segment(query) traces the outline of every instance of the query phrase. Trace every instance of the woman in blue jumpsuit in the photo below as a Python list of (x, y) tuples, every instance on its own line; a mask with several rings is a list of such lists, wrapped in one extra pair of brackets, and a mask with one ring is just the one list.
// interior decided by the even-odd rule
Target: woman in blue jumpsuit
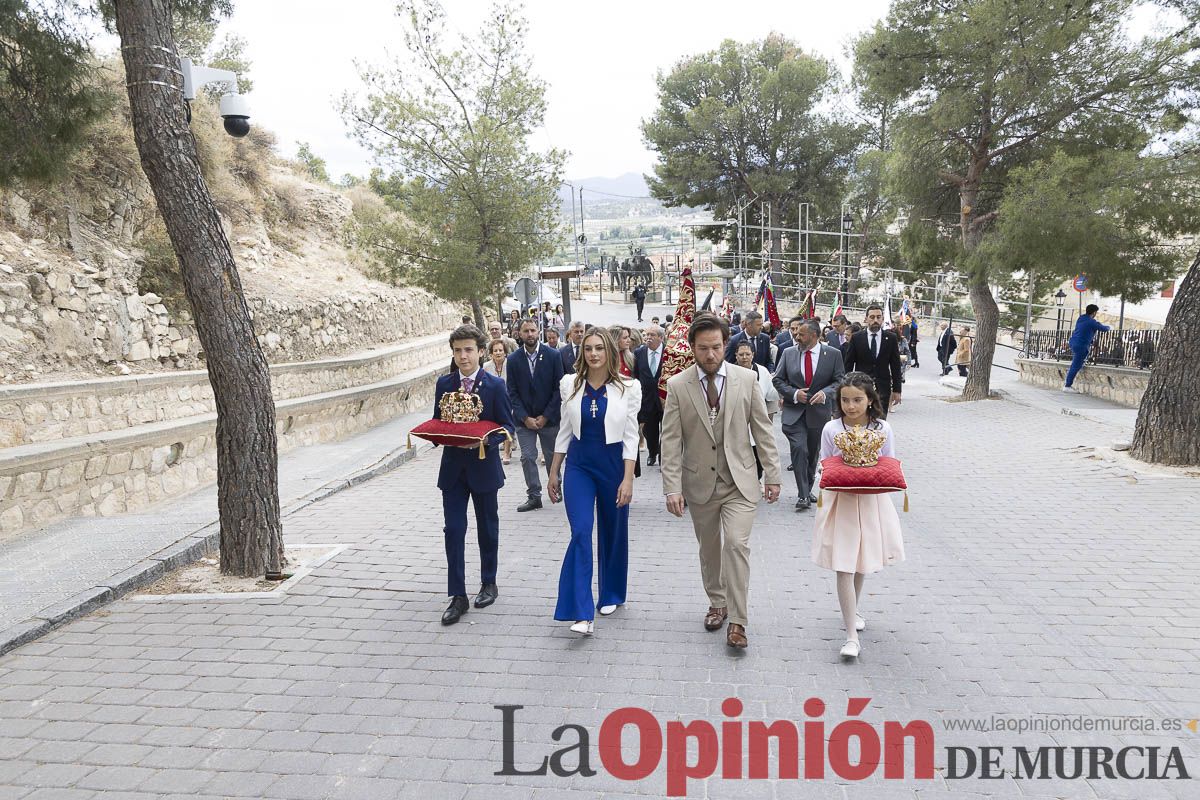
[[(555, 620), (572, 621), (571, 630), (585, 635), (592, 633), (597, 605), (602, 615), (610, 614), (625, 603), (628, 560), (628, 517), (639, 438), (637, 415), (641, 405), (641, 384), (620, 375), (616, 345), (606, 330), (595, 329), (585, 337), (582, 346), (585, 370), (563, 377), (561, 385), (562, 415), (547, 490), (552, 503), (564, 498), (571, 536), (560, 574)], [(599, 602), (592, 595), (593, 558), (592, 531), (595, 523), (599, 566)], [(565, 471), (558, 477), (565, 457)]]

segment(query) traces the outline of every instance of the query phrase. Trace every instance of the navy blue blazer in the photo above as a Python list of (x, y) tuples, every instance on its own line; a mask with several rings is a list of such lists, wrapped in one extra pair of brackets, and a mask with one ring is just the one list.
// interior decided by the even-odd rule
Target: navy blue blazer
[[(772, 359), (770, 350), (771, 340), (769, 335), (761, 331), (751, 343), (755, 346), (755, 353), (754, 362), (763, 366), (769, 371), (774, 372), (774, 363)], [(739, 344), (750, 339), (746, 331), (742, 331), (731, 337), (726, 350), (725, 360), (730, 363), (736, 363), (736, 350)]]
[[(491, 435), (484, 459), (478, 458), (478, 448), (443, 447), (441, 463), (437, 484), (438, 488), (443, 490), (462, 483), (471, 492), (482, 493), (498, 491), (505, 483), (505, 474), (501, 461), (499, 444), (506, 440), (502, 433)], [(511, 434), (515, 434), (515, 426), (503, 379), (480, 370), (477, 384), (472, 390), (480, 396), (483, 405), (481, 419), (494, 422), (507, 428)], [(441, 398), (447, 392), (458, 390), (462, 384), (458, 370), (452, 373), (438, 377), (436, 386), (433, 418), (438, 418)]]
[[(559, 347), (559, 352), (562, 358), (564, 374), (574, 374), (575, 370), (576, 357), (572, 355), (572, 346), (569, 342)], [(580, 352), (582, 349), (582, 344), (576, 347)]]
[(564, 374), (562, 355), (557, 351), (544, 343), (539, 345), (537, 355), (538, 362), (534, 374), (530, 373), (529, 361), (523, 345), (507, 357), (507, 377), (508, 391), (513, 417), (522, 424), (527, 417), (546, 416), (548, 428), (558, 426), (561, 412), (559, 384)]

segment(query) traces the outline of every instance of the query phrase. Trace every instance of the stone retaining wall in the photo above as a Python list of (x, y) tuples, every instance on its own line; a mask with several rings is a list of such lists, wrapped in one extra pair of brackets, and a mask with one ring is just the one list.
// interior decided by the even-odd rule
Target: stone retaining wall
[[(0, 536), (72, 516), (112, 515), (143, 508), (153, 503), (203, 486), (216, 479), (215, 412), (182, 420), (149, 423), (134, 428), (0, 450)], [(379, 424), (391, 418), (431, 406), (436, 379), (446, 368), (443, 363), (420, 367), (382, 382), (277, 402), (277, 428), (280, 452), (299, 446), (335, 440)]]
[[(46, 384), (32, 384), (0, 388), (0, 448), (59, 440), (215, 412), (215, 404), (207, 373), (201, 369), (179, 372)], [(436, 334), (400, 344), (384, 346), (350, 356), (313, 361), (271, 365), (272, 395), (278, 401), (374, 383), (435, 361), (448, 350), (444, 334)]]
[[(1131, 408), (1138, 408), (1149, 381), (1150, 371), (1119, 367), (1086, 365), (1076, 377), (1072, 386), (1081, 393), (1113, 402)], [(1017, 358), (1016, 361), (1022, 382), (1059, 390), (1064, 384), (1069, 362), (1063, 361)]]

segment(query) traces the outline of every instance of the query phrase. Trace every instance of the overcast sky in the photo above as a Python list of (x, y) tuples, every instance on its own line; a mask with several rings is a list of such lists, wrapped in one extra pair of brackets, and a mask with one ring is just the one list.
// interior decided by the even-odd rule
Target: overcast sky
[[(679, 58), (713, 49), (726, 37), (749, 42), (776, 30), (800, 43), (804, 48), (838, 61), (846, 69), (844, 52), (850, 39), (887, 13), (888, 0), (843, 0), (839, 3), (707, 0), (613, 0), (581, 3), (558, 0), (528, 0), (525, 11), (531, 23), (528, 41), (536, 73), (549, 83), (546, 127), (534, 137), (534, 147), (554, 146), (571, 151), (566, 172), (568, 177), (616, 176), (629, 171), (648, 172), (654, 160), (641, 141), (640, 122), (655, 109), (655, 71), (670, 68)], [(388, 50), (403, 51), (402, 27), (393, 3), (382, 0), (235, 0), (235, 13), (221, 28), (245, 37), (253, 65), (252, 122), (278, 134), (282, 155), (294, 156), (297, 141), (307, 141), (316, 153), (328, 161), (331, 178), (348, 172), (362, 176), (370, 169), (370, 156), (349, 139), (333, 102), (344, 91), (360, 87), (353, 61), (385, 62)], [(488, 0), (444, 0), (451, 24), (459, 31), (475, 32), (489, 5)]]

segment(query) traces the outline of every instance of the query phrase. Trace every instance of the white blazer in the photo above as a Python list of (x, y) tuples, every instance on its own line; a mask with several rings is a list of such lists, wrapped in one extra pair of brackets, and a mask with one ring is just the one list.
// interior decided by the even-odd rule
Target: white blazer
[[(641, 405), (641, 384), (633, 379), (622, 378), (623, 392), (610, 383), (607, 393), (607, 410), (605, 414), (605, 444), (623, 443), (623, 460), (637, 461), (640, 432), (637, 418)], [(573, 438), (580, 438), (585, 388), (581, 387), (579, 393), (573, 397), (575, 374), (567, 374), (560, 380), (561, 416), (555, 447), (555, 453), (566, 453)]]

